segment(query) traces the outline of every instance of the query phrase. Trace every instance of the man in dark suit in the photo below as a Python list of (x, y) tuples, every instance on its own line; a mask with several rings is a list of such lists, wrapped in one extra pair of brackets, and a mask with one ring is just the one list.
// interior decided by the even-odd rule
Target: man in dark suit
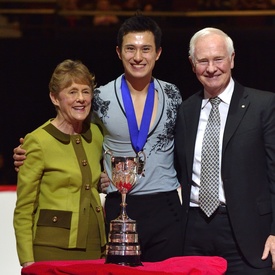
[[(232, 40), (221, 30), (213, 28), (206, 28), (196, 33), (190, 41), (189, 58), (194, 72), (203, 86), (203, 91), (197, 93), (182, 103), (179, 109), (175, 135), (175, 143), (176, 165), (182, 188), (184, 227), (184, 255), (205, 255), (222, 256), (228, 261), (228, 267), (227, 274), (256, 275), (275, 274), (272, 270), (275, 266), (275, 94), (244, 87), (234, 80), (231, 75), (234, 64), (235, 53)], [(213, 152), (202, 148), (205, 130), (212, 105), (212, 100), (212, 98), (218, 97), (220, 102), (218, 106), (219, 118), (218, 156), (217, 189), (218, 205), (214, 206), (214, 213), (206, 213), (202, 210), (204, 191), (215, 181), (212, 177), (206, 181), (202, 180), (202, 171), (207, 170), (202, 162), (205, 154), (210, 160), (214, 159)], [(209, 198), (209, 202), (213, 202), (215, 198)]]

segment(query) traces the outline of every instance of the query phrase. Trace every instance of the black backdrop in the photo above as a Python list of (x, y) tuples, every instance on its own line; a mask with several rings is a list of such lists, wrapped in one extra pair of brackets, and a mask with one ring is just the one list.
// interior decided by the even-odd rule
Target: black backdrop
[[(112, 28), (89, 31), (75, 32), (60, 32), (58, 36), (50, 37), (24, 37), (20, 39), (0, 39), (0, 82), (1, 96), (0, 119), (0, 153), (4, 158), (4, 165), (1, 169), (1, 175), (0, 184), (16, 184), (16, 174), (13, 169), (12, 150), (18, 143), (18, 139), (37, 127), (56, 114), (48, 96), (48, 82), (55, 67), (58, 63), (68, 58), (81, 60), (95, 73), (98, 86), (107, 83), (122, 73), (122, 65), (115, 52), (117, 30)], [(261, 28), (245, 28), (227, 26), (222, 29), (233, 38), (236, 53), (233, 75), (238, 81), (247, 86), (275, 92), (275, 27)], [(184, 99), (199, 89), (200, 85), (193, 74), (188, 59), (188, 42), (193, 33), (197, 30), (197, 26), (193, 28), (163, 28), (163, 51), (160, 59), (156, 64), (154, 72), (155, 77), (174, 83), (179, 87)]]

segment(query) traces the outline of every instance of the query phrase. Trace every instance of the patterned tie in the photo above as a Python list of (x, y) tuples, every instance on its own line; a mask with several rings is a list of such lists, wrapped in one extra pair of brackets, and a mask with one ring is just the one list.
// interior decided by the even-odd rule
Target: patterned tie
[(220, 204), (219, 199), (219, 147), (220, 125), (220, 121), (219, 106), (221, 99), (217, 97), (209, 99), (211, 104), (212, 104), (212, 108), (210, 112), (206, 128), (203, 139), (201, 157), (201, 174), (200, 183), (201, 185), (199, 195), (200, 207), (209, 218), (215, 211)]

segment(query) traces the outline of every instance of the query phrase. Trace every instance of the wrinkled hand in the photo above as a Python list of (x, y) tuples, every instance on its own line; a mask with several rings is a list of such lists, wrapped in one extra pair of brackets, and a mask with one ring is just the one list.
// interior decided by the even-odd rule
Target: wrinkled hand
[(273, 235), (271, 235), (267, 238), (264, 249), (262, 256), (261, 260), (262, 259), (263, 260), (267, 259), (267, 258), (269, 254), (270, 253), (272, 257), (272, 269), (275, 270), (275, 236)]
[(22, 267), (24, 268), (31, 265), (35, 263), (36, 262), (27, 262), (23, 264)]
[(105, 172), (102, 172), (101, 175), (100, 180), (98, 186), (98, 188), (99, 192), (103, 193), (107, 193), (107, 188), (108, 188), (110, 184), (110, 180), (108, 176)]

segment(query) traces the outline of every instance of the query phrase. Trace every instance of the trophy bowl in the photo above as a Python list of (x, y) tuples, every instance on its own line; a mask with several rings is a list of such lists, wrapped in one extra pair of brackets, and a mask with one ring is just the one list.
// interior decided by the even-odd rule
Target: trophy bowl
[[(126, 201), (126, 195), (134, 186), (143, 172), (145, 161), (145, 156), (143, 152), (134, 157), (115, 157), (109, 149), (104, 154), (109, 154), (111, 158), (111, 170), (112, 174), (111, 181), (120, 193), (122, 198), (120, 214), (116, 219), (111, 221), (110, 226), (110, 231), (108, 237), (108, 243), (106, 249), (106, 259), (105, 263), (112, 263), (130, 266), (138, 266), (142, 265), (140, 258), (141, 254), (137, 230), (136, 221), (131, 219), (127, 214), (126, 209), (127, 204)], [(143, 154), (143, 161), (140, 157), (140, 154)]]

